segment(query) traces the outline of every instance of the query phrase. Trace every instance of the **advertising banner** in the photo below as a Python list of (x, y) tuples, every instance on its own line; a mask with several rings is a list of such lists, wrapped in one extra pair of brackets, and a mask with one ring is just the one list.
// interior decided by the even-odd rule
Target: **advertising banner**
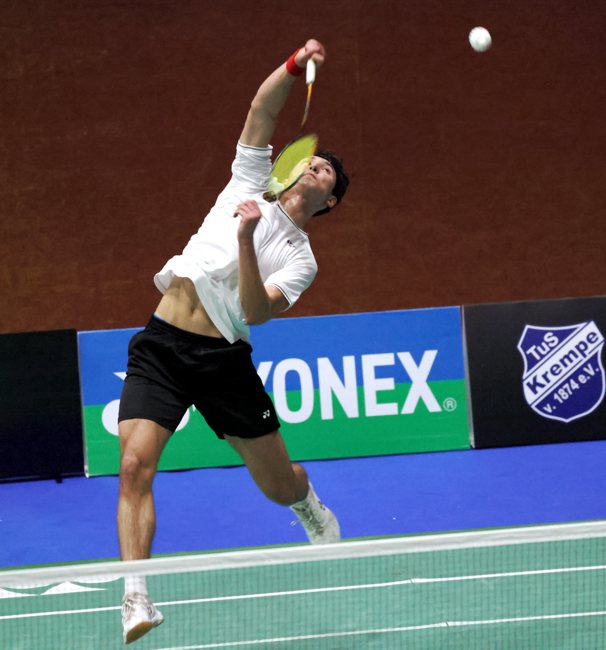
[(588, 440), (606, 438), (605, 382), (603, 361), (604, 335), (606, 331), (606, 297), (571, 299), (465, 306), (463, 311), (471, 403), (472, 435), (475, 447), (488, 447)]
[[(281, 430), (292, 458), (298, 460), (322, 459), (468, 448), (469, 442), (460, 312), (458, 306), (445, 308), (303, 318), (277, 319), (252, 330), (253, 357), (257, 370), (273, 400), (282, 425)], [(87, 475), (116, 474), (118, 468), (117, 411), (126, 366), (128, 341), (138, 329), (84, 332), (79, 333), (80, 361), (86, 447)], [(240, 464), (240, 460), (225, 442), (218, 439), (192, 406), (167, 446), (159, 469), (179, 469)]]

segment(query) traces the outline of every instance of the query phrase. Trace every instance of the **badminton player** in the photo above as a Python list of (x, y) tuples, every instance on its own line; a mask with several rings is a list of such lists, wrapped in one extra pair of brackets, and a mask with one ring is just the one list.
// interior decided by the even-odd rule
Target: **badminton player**
[[(326, 58), (323, 45), (316, 40), (309, 40), (263, 82), (253, 99), (236, 150), (231, 179), (181, 254), (169, 259), (153, 280), (163, 295), (146, 328), (134, 336), (129, 345), (128, 367), (119, 410), (119, 430), (121, 454), (119, 499), (117, 516), (121, 556), (124, 561), (149, 558), (156, 524), (152, 487), (161, 453), (189, 406), (195, 405), (217, 436), (235, 448), (263, 493), (272, 501), (291, 507), (301, 521), (311, 543), (331, 543), (340, 540), (339, 526), (335, 515), (319, 501), (302, 466), (291, 463), (283, 441), (274, 407), (252, 363), (248, 326), (262, 324), (292, 306), (315, 277), (317, 267), (305, 228), (312, 217), (330, 211), (342, 199), (349, 182), (339, 159), (329, 152), (317, 152), (302, 178), (273, 204), (262, 199), (268, 184), (272, 150), (269, 144), (278, 116), (301, 72), (310, 58), (320, 67)], [(149, 597), (144, 576), (126, 577), (122, 611), (124, 642), (130, 644), (164, 619)]]

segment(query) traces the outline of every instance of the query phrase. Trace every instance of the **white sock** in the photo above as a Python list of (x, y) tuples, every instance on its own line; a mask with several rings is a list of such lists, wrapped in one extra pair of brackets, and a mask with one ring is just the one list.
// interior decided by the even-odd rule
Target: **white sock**
[(124, 578), (125, 584), (125, 593), (139, 593), (143, 595), (148, 595), (148, 593), (145, 576), (135, 575), (131, 575)]

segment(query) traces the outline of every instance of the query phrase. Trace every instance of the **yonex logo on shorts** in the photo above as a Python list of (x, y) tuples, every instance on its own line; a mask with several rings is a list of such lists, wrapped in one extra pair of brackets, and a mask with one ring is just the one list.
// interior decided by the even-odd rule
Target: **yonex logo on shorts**
[(524, 395), (529, 406), (539, 415), (566, 423), (589, 414), (599, 406), (605, 394), (604, 369), (602, 364), (601, 355), (605, 339), (593, 320), (578, 324), (561, 327), (543, 327), (527, 325), (517, 346), (524, 360), (524, 371), (522, 379)]
[(262, 415), (263, 419), (266, 419), (270, 417), (270, 410), (265, 410)]

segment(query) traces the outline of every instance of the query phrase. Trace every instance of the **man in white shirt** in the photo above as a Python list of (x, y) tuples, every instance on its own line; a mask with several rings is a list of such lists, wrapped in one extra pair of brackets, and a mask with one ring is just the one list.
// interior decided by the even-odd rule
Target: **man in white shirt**
[[(323, 45), (311, 39), (262, 83), (251, 105), (238, 145), (230, 180), (196, 234), (190, 240), (182, 254), (171, 258), (153, 280), (163, 296), (147, 327), (131, 339), (127, 373), (120, 405), (119, 426), (121, 455), (118, 527), (122, 560), (148, 559), (156, 524), (152, 488), (161, 453), (187, 408), (194, 403), (218, 437), (225, 439), (241, 457), (261, 491), (273, 501), (293, 508), (312, 543), (332, 543), (340, 540), (339, 526), (334, 514), (319, 501), (302, 466), (291, 462), (281, 436), (275, 410), (252, 363), (248, 326), (261, 324), (290, 307), (313, 280), (318, 269), (304, 228), (310, 219), (333, 208), (341, 200), (349, 182), (340, 160), (330, 152), (318, 152), (299, 181), (273, 204), (262, 199), (269, 180), (272, 148), (269, 144), (280, 112), (297, 77), (311, 57), (319, 67), (326, 57)], [(164, 621), (162, 615), (150, 600), (144, 576), (126, 577), (122, 613), (125, 643), (130, 643)]]

